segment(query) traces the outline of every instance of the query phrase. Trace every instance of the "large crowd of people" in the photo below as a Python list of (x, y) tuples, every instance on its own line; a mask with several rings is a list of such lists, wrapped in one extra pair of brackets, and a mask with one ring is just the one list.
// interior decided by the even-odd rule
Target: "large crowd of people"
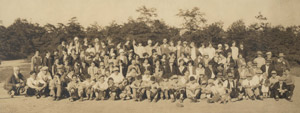
[(292, 102), (293, 91), (295, 87), (293, 77), (290, 73), (290, 66), (283, 53), (273, 55), (271, 51), (257, 51), (256, 58), (244, 59), (248, 52), (241, 42), (237, 47), (237, 42), (233, 41), (229, 43), (221, 43), (214, 47), (212, 42), (204, 43), (198, 47), (194, 42), (180, 41), (175, 42), (164, 39), (162, 43), (157, 42), (155, 45), (151, 40), (147, 40), (147, 45), (133, 41), (128, 41), (124, 43), (115, 44), (109, 39), (106, 41), (101, 41), (97, 38), (90, 41), (85, 37), (82, 42), (77, 36), (71, 41), (67, 43), (63, 40), (54, 52), (46, 51), (44, 56), (42, 57), (37, 50), (31, 60), (31, 70), (29, 78), (25, 78), (20, 72), (20, 67), (13, 67), (14, 73), (9, 77), (4, 86), (10, 96), (21, 94), (25, 94), (25, 96), (36, 96), (36, 98), (47, 97), (52, 97), (54, 101), (67, 98), (71, 101), (102, 100), (127, 100), (157, 102), (165, 100), (182, 102), (185, 100), (192, 102), (198, 102), (204, 100), (210, 103), (221, 103), (234, 102), (244, 100), (262, 100), (266, 98), (273, 98), (277, 101), (280, 99), (285, 99)]

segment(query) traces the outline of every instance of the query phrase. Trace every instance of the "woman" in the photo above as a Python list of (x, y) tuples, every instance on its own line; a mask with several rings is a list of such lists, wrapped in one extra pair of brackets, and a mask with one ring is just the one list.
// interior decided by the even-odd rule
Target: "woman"
[(150, 66), (149, 61), (148, 59), (145, 59), (142, 65), (141, 66), (141, 74), (144, 75), (146, 71), (149, 71), (149, 74), (152, 75), (151, 71), (152, 72), (151, 64)]
[(184, 76), (184, 74), (187, 70), (186, 66), (184, 64), (184, 60), (182, 59), (180, 60), (179, 61), (179, 65), (178, 70), (179, 68), (178, 72), (179, 70), (178, 75), (183, 76)]

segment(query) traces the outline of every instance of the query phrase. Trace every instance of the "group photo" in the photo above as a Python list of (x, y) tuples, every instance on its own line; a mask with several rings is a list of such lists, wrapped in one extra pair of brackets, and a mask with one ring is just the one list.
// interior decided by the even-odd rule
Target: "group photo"
[(300, 89), (299, 85), (300, 77), (300, 14), (298, 6), (300, 2), (295, 0), (286, 1), (282, 0), (275, 1), (269, 0), (264, 1), (254, 0), (237, 1), (227, 0), (222, 1), (216, 0), (207, 1), (203, 0), (192, 0), (188, 1), (180, 0), (155, 0), (151, 1), (143, 0), (113, 0), (109, 1), (97, 0), (84, 1), (80, 0), (68, 0), (36, 1), (0, 0), (0, 113), (63, 113), (67, 112), (80, 113), (93, 112), (102, 113), (193, 113), (198, 112), (217, 113), (297, 113), (300, 109)]

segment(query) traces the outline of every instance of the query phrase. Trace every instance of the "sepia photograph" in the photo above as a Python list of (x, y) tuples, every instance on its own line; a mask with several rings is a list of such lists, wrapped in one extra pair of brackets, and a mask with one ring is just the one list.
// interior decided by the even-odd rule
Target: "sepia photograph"
[(0, 113), (299, 113), (300, 107), (300, 0), (0, 0)]

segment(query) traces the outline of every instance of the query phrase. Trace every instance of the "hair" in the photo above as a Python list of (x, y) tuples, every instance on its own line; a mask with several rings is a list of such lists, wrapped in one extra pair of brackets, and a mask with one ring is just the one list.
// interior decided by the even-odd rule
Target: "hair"
[(30, 75), (35, 74), (37, 73), (34, 71), (30, 71), (29, 75), (30, 73)]

